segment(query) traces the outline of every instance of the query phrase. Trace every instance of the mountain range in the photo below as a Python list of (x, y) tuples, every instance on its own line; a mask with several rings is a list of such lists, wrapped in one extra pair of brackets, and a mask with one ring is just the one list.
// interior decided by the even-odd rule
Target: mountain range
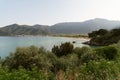
[(115, 28), (120, 27), (120, 21), (106, 20), (108, 19), (94, 18), (96, 19), (91, 19), (86, 21), (80, 22), (68, 22), (58, 23), (51, 26), (45, 25), (39, 25), (39, 24), (31, 26), (29, 25), (22, 25), (14, 24), (3, 27), (0, 28), (0, 36), (13, 35), (41, 35), (56, 34), (86, 34), (92, 31), (100, 29), (107, 29), (109, 30)]
[(49, 26), (45, 25), (37, 25), (39, 24), (31, 26), (27, 25), (23, 25), (13, 24), (11, 25), (10, 25), (0, 28), (0, 36), (4, 36), (13, 35), (45, 35), (49, 33), (50, 33), (49, 28)]

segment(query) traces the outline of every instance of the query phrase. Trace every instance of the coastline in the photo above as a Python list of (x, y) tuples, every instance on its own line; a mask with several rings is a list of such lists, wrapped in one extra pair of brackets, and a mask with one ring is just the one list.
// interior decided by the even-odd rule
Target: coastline
[(59, 37), (64, 37), (73, 38), (77, 38), (90, 39), (88, 36), (89, 35), (76, 34), (50, 34), (46, 35), (0, 35), (2, 37), (25, 37), (30, 36), (28, 37), (32, 36), (30, 37), (35, 36), (46, 36)]
[(63, 37), (74, 38), (81, 38), (86, 39), (90, 39), (87, 34), (51, 34), (47, 36), (59, 37)]

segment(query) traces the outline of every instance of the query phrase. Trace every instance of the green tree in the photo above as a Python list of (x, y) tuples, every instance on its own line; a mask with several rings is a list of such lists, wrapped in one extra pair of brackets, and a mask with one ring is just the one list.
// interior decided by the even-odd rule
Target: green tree
[(98, 35), (102, 36), (108, 33), (108, 30), (104, 29), (99, 29), (98, 31)]
[(57, 56), (59, 57), (68, 55), (68, 54), (72, 53), (73, 49), (73, 44), (69, 43), (71, 42), (65, 42), (67, 43), (63, 43), (59, 46), (55, 46), (52, 48), (52, 52)]
[(112, 35), (113, 36), (120, 36), (120, 29), (112, 29), (110, 32)]
[(88, 35), (90, 38), (94, 38), (97, 37), (102, 36), (108, 33), (109, 32), (105, 29), (100, 29), (97, 31), (93, 31), (90, 33), (88, 33)]
[(91, 38), (97, 37), (98, 33), (98, 31), (93, 31), (90, 33), (88, 33), (88, 36)]

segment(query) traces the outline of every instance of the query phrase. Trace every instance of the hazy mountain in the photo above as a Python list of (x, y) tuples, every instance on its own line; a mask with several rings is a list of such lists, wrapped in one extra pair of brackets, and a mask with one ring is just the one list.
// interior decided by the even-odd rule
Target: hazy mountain
[(10, 34), (10, 33), (0, 30), (0, 36), (6, 36)]
[(14, 24), (10, 25), (0, 28), (0, 35), (45, 35), (50, 33), (55, 34), (82, 34), (86, 33), (86, 34), (92, 31), (97, 30), (102, 28), (105, 29), (110, 29), (118, 27), (120, 27), (120, 21), (112, 21), (104, 19), (96, 18), (97, 19), (93, 19), (82, 22), (69, 22), (59, 23), (51, 26), (43, 25), (35, 25), (31, 26), (27, 25), (22, 25)]
[(6, 32), (6, 34), (9, 33), (9, 35), (44, 35), (49, 33), (50, 31), (49, 30), (49, 26), (41, 25), (32, 25), (34, 26), (24, 25), (23, 25), (14, 24), (10, 25), (0, 28), (0, 32), (2, 36), (3, 32), (2, 34), (3, 31), (5, 35)]
[(69, 22), (65, 23), (67, 22), (63, 23), (59, 23), (52, 26), (51, 27), (51, 31), (56, 34), (60, 34), (63, 33), (67, 34), (76, 33), (83, 33), (81, 34), (85, 33), (92, 32), (90, 31), (101, 29), (101, 28), (106, 29), (110, 29), (114, 28), (118, 26), (120, 26), (120, 21), (112, 21), (104, 19), (96, 18), (97, 19), (93, 19), (82, 22)]

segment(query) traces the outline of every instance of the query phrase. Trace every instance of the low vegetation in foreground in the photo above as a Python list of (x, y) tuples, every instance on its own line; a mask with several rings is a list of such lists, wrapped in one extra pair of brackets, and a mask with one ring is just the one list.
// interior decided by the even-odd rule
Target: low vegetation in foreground
[(65, 43), (60, 44), (62, 45), (56, 45), (53, 47), (51, 52), (47, 51), (43, 48), (40, 48), (35, 46), (25, 47), (21, 47), (17, 48), (15, 52), (11, 53), (9, 56), (4, 59), (1, 60), (0, 71), (0, 80), (119, 80), (120, 78), (120, 42), (116, 44), (104, 47), (92, 48), (89, 47), (75, 48), (74, 47), (71, 43), (67, 42)]

